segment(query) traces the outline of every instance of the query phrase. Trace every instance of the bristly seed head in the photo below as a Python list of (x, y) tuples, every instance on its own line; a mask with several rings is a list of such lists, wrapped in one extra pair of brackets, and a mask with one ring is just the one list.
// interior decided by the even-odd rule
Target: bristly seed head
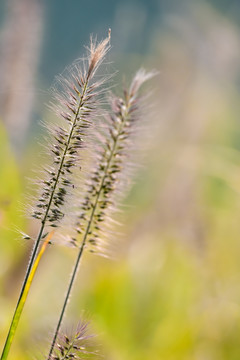
[(78, 237), (82, 238), (82, 244), (88, 244), (91, 252), (96, 252), (104, 254), (105, 249), (103, 245), (104, 234), (107, 228), (106, 223), (109, 224), (109, 219), (115, 208), (115, 198), (121, 185), (124, 172), (123, 170), (128, 167), (129, 147), (132, 140), (132, 136), (136, 130), (135, 126), (140, 117), (139, 105), (140, 105), (139, 89), (144, 82), (154, 76), (154, 73), (147, 73), (144, 69), (140, 69), (135, 76), (128, 90), (125, 90), (122, 98), (111, 95), (110, 99), (111, 111), (106, 120), (108, 124), (103, 136), (103, 139), (98, 150), (98, 161), (95, 168), (93, 169), (91, 178), (87, 185), (87, 192), (83, 200), (81, 207), (81, 213), (76, 227), (77, 229)]
[(87, 322), (81, 321), (78, 326), (75, 333), (66, 335), (67, 334), (60, 334), (54, 348), (54, 351), (49, 360), (55, 360), (74, 359), (78, 360), (87, 359), (96, 359), (98, 356), (98, 351), (94, 350), (94, 346), (91, 340), (94, 335), (89, 334), (89, 323)]
[(98, 67), (100, 63), (105, 56), (109, 48), (110, 41), (111, 35), (111, 29), (109, 29), (108, 36), (108, 37), (98, 44), (96, 44), (96, 40), (91, 39), (89, 51), (90, 51), (89, 62), (89, 66), (87, 74), (87, 78), (89, 78), (92, 74)]
[(53, 107), (56, 112), (64, 121), (64, 125), (51, 130), (53, 140), (49, 141), (51, 152), (53, 156), (52, 166), (46, 170), (47, 178), (42, 181), (41, 192), (37, 203), (32, 215), (34, 218), (39, 219), (42, 223), (56, 228), (65, 214), (64, 207), (67, 195), (74, 186), (73, 171), (74, 167), (79, 166), (79, 151), (86, 146), (85, 138), (89, 135), (89, 128), (91, 127), (93, 116), (98, 116), (101, 112), (99, 100), (99, 95), (103, 93), (103, 85), (107, 77), (98, 78), (98, 80), (94, 82), (94, 75), (102, 62), (109, 48), (110, 36), (98, 43), (91, 39), (87, 64), (83, 59), (82, 67), (78, 64), (71, 68), (67, 78), (60, 77), (57, 83), (62, 85), (62, 93), (56, 92), (54, 95), (59, 104)]

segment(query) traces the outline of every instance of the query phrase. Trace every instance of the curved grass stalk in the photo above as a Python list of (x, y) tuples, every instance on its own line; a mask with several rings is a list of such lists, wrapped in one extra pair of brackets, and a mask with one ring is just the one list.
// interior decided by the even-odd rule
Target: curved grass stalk
[(14, 336), (16, 330), (20, 319), (21, 314), (27, 298), (33, 278), (38, 267), (40, 261), (53, 235), (54, 231), (53, 231), (49, 233), (41, 247), (41, 248), (34, 262), (31, 270), (29, 274), (27, 282), (23, 292), (22, 292), (17, 305), (16, 308), (10, 327), (9, 331), (5, 344), (4, 348), (2, 353), (1, 360), (3, 360), (7, 359), (8, 355)]

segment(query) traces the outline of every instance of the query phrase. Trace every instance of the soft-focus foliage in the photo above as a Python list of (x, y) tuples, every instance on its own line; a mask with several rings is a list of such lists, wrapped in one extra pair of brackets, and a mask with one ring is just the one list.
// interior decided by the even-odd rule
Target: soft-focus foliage
[[(163, 359), (168, 360), (239, 360), (240, 300), (240, 210), (240, 129), (239, 116), (240, 30), (229, 17), (203, 1), (184, 2), (182, 6), (170, 7), (161, 13), (161, 23), (155, 23), (148, 45), (149, 52), (146, 56), (135, 53), (121, 55), (120, 68), (128, 74), (140, 65), (159, 70), (160, 74), (155, 82), (155, 107), (152, 111), (156, 120), (148, 125), (153, 129), (151, 139), (143, 139), (144, 145), (150, 142), (146, 155), (146, 168), (141, 169), (134, 186), (125, 203), (121, 231), (124, 235), (119, 241), (116, 261), (108, 261), (95, 257), (85, 256), (69, 309), (66, 328), (77, 322), (84, 309), (90, 316), (101, 347), (101, 353), (106, 354), (106, 359), (117, 360)], [(75, 249), (53, 246), (47, 253), (36, 278), (23, 316), (10, 359), (27, 360), (33, 358), (32, 354), (44, 353), (53, 325), (56, 321), (72, 264), (76, 255)], [(6, 142), (6, 135), (1, 135), (1, 181), (0, 193), (3, 199), (11, 199), (8, 215), (3, 209), (5, 202), (1, 201), (1, 225), (4, 218), (4, 225), (1, 229), (0, 326), (0, 347), (7, 328), (21, 280), (16, 274), (26, 266), (19, 260), (25, 248), (20, 245), (13, 230), (17, 226), (22, 226), (18, 203), (20, 196), (20, 174)], [(144, 22), (144, 6), (140, 7), (141, 17), (131, 16), (130, 29), (136, 19), (139, 33), (132, 31), (131, 36), (141, 34), (141, 26)], [(118, 36), (119, 49), (124, 49), (125, 44), (120, 31), (115, 35), (113, 26), (112, 37)], [(29, 222), (23, 230), (33, 232), (34, 224)], [(119, 18), (115, 21), (119, 26), (127, 18)], [(36, 148), (32, 145), (28, 150), (32, 156)], [(136, 4), (131, 3), (131, 15)], [(43, 284), (42, 278), (48, 279)]]

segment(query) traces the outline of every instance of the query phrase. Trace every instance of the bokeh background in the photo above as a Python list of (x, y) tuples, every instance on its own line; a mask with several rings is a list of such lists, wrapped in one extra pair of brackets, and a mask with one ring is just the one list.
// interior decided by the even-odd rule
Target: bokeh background
[[(85, 255), (63, 327), (71, 330), (82, 316), (90, 318), (100, 350), (107, 360), (144, 360), (240, 360), (240, 354), (240, 152), (240, 103), (239, 99), (240, 73), (240, 2), (236, 0), (189, 1), (139, 0), (88, 0), (0, 0), (0, 7), (0, 346), (2, 348), (33, 244), (19, 240), (18, 229), (35, 236), (37, 229), (31, 220), (26, 219), (22, 210), (32, 190), (28, 178), (37, 176), (34, 172), (45, 133), (40, 124), (42, 119), (51, 122), (52, 116), (46, 105), (51, 100), (49, 89), (56, 75), (82, 54), (91, 34), (97, 34), (99, 38), (105, 37), (110, 26), (112, 30), (112, 49), (108, 56), (109, 70), (118, 71), (115, 78), (121, 87), (123, 74), (126, 80), (142, 65), (148, 69), (156, 68), (160, 73), (152, 83), (153, 106), (149, 120), (151, 144), (146, 150), (147, 165), (138, 173), (134, 186), (125, 200), (126, 210), (122, 218), (122, 236), (117, 247), (117, 255), (114, 261)], [(44, 358), (58, 315), (76, 252), (58, 245), (48, 249), (40, 265), (25, 308), (9, 359), (23, 359)]]

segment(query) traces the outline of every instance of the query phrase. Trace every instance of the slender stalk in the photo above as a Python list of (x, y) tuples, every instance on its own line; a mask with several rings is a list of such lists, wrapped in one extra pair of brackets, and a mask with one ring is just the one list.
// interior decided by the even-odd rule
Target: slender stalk
[(50, 360), (54, 349), (59, 332), (62, 322), (66, 308), (70, 295), (73, 285), (80, 263), (81, 258), (83, 253), (85, 242), (82, 242), (75, 265), (73, 271), (65, 298), (63, 306), (61, 312), (56, 329), (54, 335), (49, 353), (48, 358)]
[(80, 264), (86, 242), (95, 212), (97, 207), (101, 192), (102, 192), (104, 184), (110, 165), (116, 149), (119, 136), (123, 127), (124, 127), (124, 123), (128, 116), (128, 106), (124, 115), (121, 120), (122, 120), (118, 130), (118, 136), (114, 139), (111, 151), (104, 172), (94, 204), (92, 210), (84, 235), (83, 239), (73, 270), (68, 287), (64, 302), (57, 325), (52, 342), (48, 357), (48, 360), (51, 360), (51, 358), (59, 332), (63, 319), (69, 299), (73, 286)]
[(45, 251), (47, 246), (51, 239), (53, 235), (53, 230), (47, 237), (42, 246), (37, 256), (29, 273), (29, 275), (25, 286), (23, 291), (21, 293), (15, 312), (12, 320), (7, 338), (5, 344), (2, 354), (1, 359), (3, 360), (7, 359), (8, 355), (14, 335), (20, 319), (21, 314), (29, 292), (32, 281), (39, 264), (41, 258)]

